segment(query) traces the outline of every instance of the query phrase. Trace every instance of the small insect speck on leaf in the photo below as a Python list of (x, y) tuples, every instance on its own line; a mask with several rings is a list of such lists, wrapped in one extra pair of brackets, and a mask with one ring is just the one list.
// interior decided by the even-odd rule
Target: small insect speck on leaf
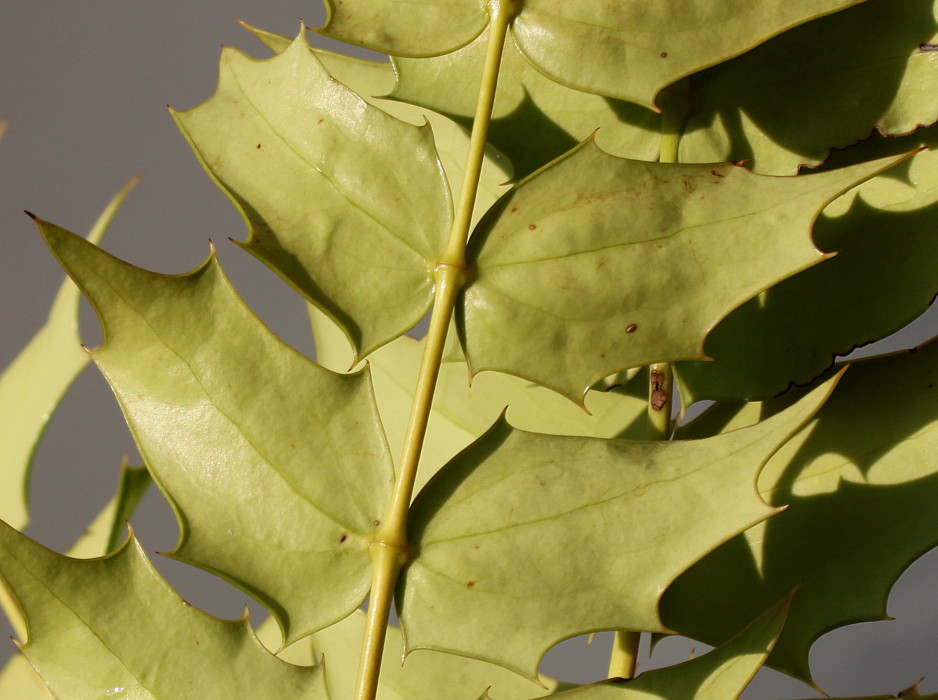
[(469, 581), (465, 584), (467, 588), (471, 588), (476, 585), (476, 581)]
[(637, 324), (631, 323), (633, 324), (630, 324), (626, 327), (625, 332), (630, 334), (636, 331), (637, 329)]
[(535, 224), (530, 224), (528, 227), (529, 230), (534, 230), (537, 228)]
[(347, 534), (343, 534), (340, 538), (339, 542), (342, 543), (343, 543), (348, 539), (348, 535)]
[(938, 44), (932, 44), (924, 43), (919, 45), (919, 51), (938, 51)]
[(256, 146), (257, 149), (261, 149), (262, 147), (262, 146), (259, 142)]
[(667, 58), (668, 54), (667, 52), (661, 52), (660, 57), (663, 58)]
[(373, 523), (374, 526), (377, 527), (380, 525), (380, 520), (374, 520)]

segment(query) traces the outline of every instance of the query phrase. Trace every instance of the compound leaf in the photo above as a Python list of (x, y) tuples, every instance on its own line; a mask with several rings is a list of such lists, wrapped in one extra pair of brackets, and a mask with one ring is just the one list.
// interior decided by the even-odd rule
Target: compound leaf
[[(736, 56), (787, 29), (856, 4), (859, 0), (772, 0), (746, 5), (726, 1), (690, 0), (649, 4), (643, 0), (599, 1), (527, 0), (517, 5), (510, 33), (519, 50), (536, 68), (558, 82), (593, 93), (615, 97), (653, 108), (656, 93), (678, 79)], [(328, 17), (320, 33), (396, 56), (423, 57), (448, 53), (468, 44), (482, 32), (489, 18), (485, 4), (476, 0), (435, 0), (419, 3), (399, 0), (326, 0)]]
[[(614, 155), (641, 160), (657, 160), (659, 147), (660, 115), (631, 103), (570, 89), (552, 80), (534, 68), (510, 40), (506, 45), (501, 64), (492, 121), (489, 128), (488, 141), (512, 160), (515, 178), (520, 179), (569, 150), (598, 130), (595, 140), (602, 149)], [(475, 113), (476, 85), (484, 61), (487, 31), (467, 46), (447, 55), (424, 59), (392, 58), (398, 81), (389, 97), (434, 110), (470, 127)], [(454, 85), (472, 85), (474, 89), (454, 90)]]
[(229, 48), (222, 55), (218, 88), (211, 100), (174, 117), (204, 166), (241, 212), (251, 232), (244, 246), (339, 323), (361, 357), (418, 323), (432, 300), (432, 272), (448, 236), (452, 214), (449, 190), (429, 128), (402, 123), (370, 105), (332, 77), (310, 50), (302, 35), (276, 57), (259, 62)]
[(830, 206), (815, 224), (813, 238), (820, 249), (836, 256), (781, 282), (732, 312), (708, 335), (704, 347), (712, 362), (684, 362), (675, 364), (675, 375), (687, 405), (700, 399), (765, 398), (781, 393), (792, 384), (805, 385), (830, 367), (838, 355), (846, 355), (857, 347), (885, 337), (912, 321), (928, 307), (938, 290), (938, 239), (931, 225), (938, 213), (938, 151), (923, 151), (898, 167), (865, 183)]
[[(568, 686), (541, 675), (538, 684), (501, 667), (473, 659), (437, 652), (425, 651), (409, 656), (402, 662), (403, 639), (399, 627), (388, 625), (381, 675), (378, 684), (377, 700), (437, 700), (441, 698), (469, 700), (476, 698), (481, 688), (490, 688), (497, 700), (521, 700), (553, 694)], [(353, 698), (358, 670), (358, 658), (365, 627), (365, 613), (357, 611), (347, 618), (299, 642), (278, 655), (286, 660), (307, 665), (321, 658), (325, 659), (327, 685), (332, 699), (341, 700)], [(275, 645), (279, 640), (275, 627), (266, 623), (258, 631), (258, 637)]]
[(106, 344), (91, 354), (117, 396), (140, 451), (156, 482), (172, 502), (182, 531), (174, 556), (228, 579), (260, 600), (277, 618), (289, 642), (351, 613), (368, 593), (370, 578), (368, 545), (390, 494), (392, 471), (367, 372), (340, 376), (316, 365), (275, 338), (237, 297), (213, 256), (192, 273), (176, 276), (158, 275), (123, 263), (58, 227), (39, 222), (47, 243), (95, 306), (103, 322)]
[(439, 472), (413, 502), (410, 525), (415, 558), (402, 573), (398, 601), (408, 651), (425, 648), (448, 651), (497, 663), (534, 678), (542, 655), (552, 644), (575, 634), (602, 629), (666, 630), (657, 613), (658, 599), (666, 586), (709, 550), (773, 513), (755, 493), (755, 477), (764, 462), (818, 408), (829, 387), (817, 390), (789, 410), (751, 428), (701, 441), (675, 442), (640, 442), (553, 436), (522, 432), (501, 421)]
[(581, 700), (671, 700), (675, 698), (693, 698), (697, 700), (727, 700), (739, 697), (759, 669), (773, 647), (783, 627), (791, 598), (787, 598), (765, 612), (734, 638), (703, 656), (675, 666), (645, 672), (632, 680), (611, 680), (562, 693), (557, 697)]
[[(78, 328), (79, 289), (67, 278), (58, 292), (46, 323), (0, 377), (0, 476), (4, 485), (0, 492), (0, 519), (17, 528), (24, 528), (28, 522), (28, 478), (34, 452), (52, 414), (74, 380), (90, 360), (82, 348)], [(91, 229), (87, 240), (99, 242), (127, 195), (137, 182), (135, 177), (110, 202)]]
[(736, 306), (779, 281), (824, 259), (811, 242), (810, 229), (819, 212), (836, 196), (896, 162), (882, 160), (827, 173), (794, 178), (768, 178), (729, 164), (688, 165), (638, 162), (609, 156), (590, 141), (518, 184), (483, 218), (468, 245), (473, 278), (464, 292), (457, 320), (472, 373), (492, 369), (522, 376), (580, 401), (590, 385), (619, 370), (660, 361), (705, 359), (703, 339), (718, 321)]
[(7, 525), (0, 522), (0, 575), (25, 613), (30, 640), (21, 649), (57, 698), (131, 697), (145, 699), (169, 698), (302, 697), (328, 698), (321, 669), (294, 667), (275, 658), (256, 640), (246, 618), (239, 621), (223, 621), (196, 610), (176, 595), (151, 566), (134, 537), (108, 557), (89, 560), (71, 559), (45, 549)]
[(845, 11), (797, 27), (739, 57), (691, 77), (692, 108), (680, 144), (680, 161), (689, 162), (752, 159), (756, 172), (776, 174), (795, 174), (801, 165), (815, 165), (825, 159), (832, 148), (843, 148), (869, 136), (874, 129), (889, 135), (905, 134), (938, 120), (938, 112), (933, 97), (938, 88), (938, 52), (920, 49), (938, 41), (938, 4), (933, 0), (907, 0), (899, 11), (892, 0), (869, 0)]
[(919, 350), (856, 363), (847, 372), (829, 401), (811, 422), (770, 461), (759, 480), (759, 488), (768, 501), (787, 510), (714, 551), (674, 583), (662, 599), (662, 616), (668, 627), (711, 644), (724, 641), (736, 625), (785, 590), (800, 583), (786, 626), (768, 664), (810, 683), (808, 652), (813, 641), (827, 631), (854, 622), (886, 619), (886, 599), (893, 582), (914, 559), (938, 544), (938, 514), (933, 506), (938, 498), (938, 404), (934, 397), (938, 374), (938, 343), (933, 342)]

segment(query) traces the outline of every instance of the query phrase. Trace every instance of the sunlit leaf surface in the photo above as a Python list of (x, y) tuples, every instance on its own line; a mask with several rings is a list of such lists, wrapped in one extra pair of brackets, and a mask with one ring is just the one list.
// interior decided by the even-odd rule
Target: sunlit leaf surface
[(786, 599), (762, 615), (732, 640), (702, 656), (672, 667), (648, 671), (629, 681), (608, 681), (559, 694), (559, 697), (580, 700), (673, 700), (677, 698), (693, 698), (697, 700), (728, 700), (738, 698), (760, 667), (774, 645), (783, 627), (790, 600)]
[(616, 371), (660, 361), (705, 358), (703, 339), (723, 316), (755, 294), (824, 259), (811, 242), (811, 227), (819, 212), (838, 195), (896, 161), (879, 161), (812, 176), (777, 178), (759, 176), (731, 164), (686, 165), (639, 162), (612, 157), (589, 142), (520, 183), (484, 217), (469, 243), (472, 280), (466, 289), (458, 319), (468, 361), (474, 374), (490, 368), (527, 378), (579, 401), (589, 386)]
[(704, 553), (773, 513), (756, 494), (755, 479), (762, 464), (818, 407), (830, 387), (825, 387), (782, 414), (748, 429), (696, 442), (639, 442), (551, 436), (518, 431), (502, 421), (439, 472), (414, 501), (410, 524), (415, 559), (404, 571), (399, 593), (400, 613), (408, 650), (427, 648), (450, 651), (497, 663), (534, 677), (543, 652), (563, 638), (600, 629), (665, 630), (657, 613), (660, 592)]
[(713, 362), (684, 362), (674, 366), (682, 396), (688, 404), (700, 399), (769, 398), (793, 385), (805, 385), (829, 368), (837, 356), (896, 332), (923, 312), (938, 292), (938, 242), (933, 223), (938, 215), (938, 151), (929, 150), (863, 184), (825, 210), (814, 226), (813, 239), (820, 249), (836, 256), (783, 281), (733, 312), (710, 333), (703, 347)]
[(408, 125), (371, 106), (331, 77), (300, 36), (290, 47), (271, 59), (257, 61), (229, 48), (223, 51), (218, 89), (212, 98), (194, 109), (174, 115), (201, 162), (242, 213), (251, 233), (244, 246), (340, 323), (361, 357), (415, 325), (429, 308), (432, 296), (432, 273), (449, 232), (451, 215), (449, 190), (429, 127)]
[[(594, 93), (623, 99), (651, 107), (658, 92), (678, 79), (738, 55), (789, 28), (856, 4), (859, 0), (768, 0), (744, 5), (730, 0), (687, 0), (649, 3), (644, 0), (579, 0), (575, 4), (564, 0), (526, 0), (519, 4), (511, 28), (511, 38), (532, 64), (555, 81)], [(438, 0), (422, 3), (397, 0), (326, 0), (328, 15), (321, 33), (396, 56), (423, 57), (449, 53), (469, 43), (481, 33), (488, 19), (486, 4), (475, 0)]]
[(938, 43), (938, 4), (933, 0), (905, 0), (899, 9), (894, 0), (870, 0), (845, 11), (802, 25), (731, 61), (718, 65), (691, 78), (692, 108), (680, 144), (680, 160), (688, 162), (752, 159), (755, 171), (774, 174), (795, 174), (801, 164), (814, 165), (825, 159), (832, 148), (845, 148), (870, 135), (874, 128), (889, 135), (904, 134), (938, 120), (934, 96), (938, 88), (938, 52), (919, 47)]
[(148, 562), (139, 544), (132, 538), (107, 559), (75, 560), (47, 550), (0, 522), (0, 574), (24, 610), (30, 637), (22, 651), (40, 671), (56, 698), (99, 698), (120, 697), (140, 699), (195, 698), (226, 700), (231, 698), (302, 697), (328, 698), (321, 669), (294, 667), (275, 658), (255, 639), (247, 620), (223, 621), (201, 612), (178, 597)]
[(280, 621), (288, 642), (331, 623), (357, 608), (370, 585), (369, 542), (389, 497), (393, 469), (378, 419), (367, 372), (339, 376), (316, 365), (275, 338), (237, 297), (213, 256), (189, 275), (159, 275), (125, 264), (53, 225), (40, 223), (47, 242), (102, 316), (106, 345), (92, 356), (115, 391), (145, 462), (174, 506), (182, 531), (174, 556), (228, 578), (263, 602)]
[(718, 643), (732, 634), (733, 628), (782, 592), (800, 583), (788, 622), (768, 663), (796, 677), (809, 680), (808, 653), (811, 643), (825, 632), (852, 622), (885, 619), (887, 595), (894, 582), (913, 560), (938, 544), (938, 460), (938, 402), (935, 395), (938, 378), (938, 343), (934, 342), (917, 351), (858, 363), (849, 369), (832, 397), (813, 420), (771, 460), (759, 479), (759, 489), (773, 505), (788, 505), (785, 511), (721, 547), (680, 578), (663, 597), (662, 616), (667, 626), (708, 643)]

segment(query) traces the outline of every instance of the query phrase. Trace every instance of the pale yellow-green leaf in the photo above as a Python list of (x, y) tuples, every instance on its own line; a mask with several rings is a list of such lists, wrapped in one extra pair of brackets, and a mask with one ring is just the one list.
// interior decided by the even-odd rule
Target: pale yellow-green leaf
[(789, 410), (751, 428), (705, 440), (681, 442), (641, 442), (553, 436), (521, 432), (502, 421), (440, 471), (419, 494), (413, 505), (409, 527), (414, 546), (414, 559), (402, 573), (398, 601), (408, 651), (429, 647), (491, 661), (534, 677), (542, 655), (552, 644), (576, 634), (603, 629), (666, 630), (657, 613), (659, 596), (674, 579), (713, 548), (773, 513), (757, 495), (755, 481), (760, 468), (776, 449), (814, 413), (830, 389), (827, 384)]
[(228, 700), (232, 698), (328, 698), (321, 668), (301, 668), (286, 664), (267, 652), (254, 636), (247, 620), (223, 621), (205, 614), (183, 601), (153, 569), (136, 540), (131, 538), (109, 557), (87, 560), (72, 559), (47, 550), (0, 522), (0, 574), (26, 614), (29, 638), (21, 651), (37, 667), (55, 697), (71, 699), (117, 697), (140, 699), (197, 698)]
[[(509, 39), (502, 60), (488, 141), (506, 155), (513, 163), (516, 177), (520, 179), (572, 148), (596, 131), (596, 141), (602, 149), (614, 155), (642, 160), (656, 160), (658, 156), (660, 115), (631, 103), (602, 97), (562, 86), (534, 68)], [(469, 45), (455, 52), (434, 58), (418, 59), (392, 58), (397, 74), (397, 82), (390, 97), (409, 103), (423, 106), (446, 115), (469, 127), (474, 117), (477, 88), (484, 60), (488, 30)]]
[[(125, 462), (121, 468), (121, 475), (116, 495), (98, 515), (85, 532), (68, 552), (70, 557), (81, 559), (100, 557), (118, 548), (114, 538), (123, 533), (127, 521), (150, 483), (149, 475), (144, 468), (131, 468)], [(15, 654), (0, 673), (0, 697), (21, 700), (47, 699), (51, 697), (46, 687), (23, 654)], [(10, 599), (7, 590), (0, 585), (0, 597), (4, 603), (3, 608), (11, 622), (17, 637), (23, 641), (27, 638), (26, 626), (17, 605)]]
[(610, 156), (589, 142), (521, 182), (483, 218), (468, 245), (472, 280), (464, 292), (457, 318), (472, 373), (493, 369), (524, 377), (580, 401), (590, 385), (619, 370), (661, 361), (705, 359), (704, 338), (717, 322), (737, 306), (781, 280), (824, 259), (811, 241), (811, 227), (819, 212), (836, 196), (897, 162), (889, 158), (827, 173), (790, 178), (761, 177), (733, 164), (692, 165), (639, 162)]
[[(390, 624), (388, 628), (376, 700), (474, 700), (485, 688), (489, 688), (494, 700), (522, 700), (554, 694), (564, 685), (544, 676), (539, 676), (540, 685), (501, 667), (480, 661), (438, 652), (422, 651), (409, 656), (402, 661), (403, 639), (399, 627)], [(361, 643), (364, 633), (365, 613), (357, 611), (349, 617), (284, 650), (279, 656), (294, 663), (309, 664), (325, 659), (327, 685), (332, 700), (353, 700)], [(275, 625), (266, 623), (258, 629), (258, 637), (264, 642), (276, 645), (279, 639)]]
[(103, 321), (106, 345), (91, 354), (116, 394), (139, 449), (157, 483), (173, 504), (182, 532), (173, 556), (223, 576), (261, 601), (279, 621), (289, 642), (344, 617), (359, 605), (370, 587), (369, 543), (389, 498), (393, 467), (380, 426), (368, 374), (337, 375), (316, 365), (275, 338), (238, 298), (213, 256), (190, 274), (172, 276), (155, 274), (121, 262), (60, 228), (41, 222), (40, 227), (51, 248), (97, 309)]
[(482, 31), (488, 22), (485, 0), (424, 0), (418, 3), (411, 0), (323, 0), (327, 14), (326, 21), (318, 33), (396, 56), (424, 56), (446, 53), (468, 43)]
[(921, 314), (933, 300), (938, 289), (938, 239), (933, 229), (938, 213), (938, 150), (926, 150), (858, 187), (832, 203), (814, 225), (813, 240), (820, 249), (835, 256), (776, 285), (731, 313), (709, 334), (704, 347), (712, 362), (684, 362), (674, 365), (675, 376), (685, 400), (771, 398), (792, 386), (806, 385), (827, 370), (839, 356), (898, 331)]
[[(46, 323), (0, 377), (0, 476), (3, 486), (0, 490), (0, 518), (16, 528), (24, 528), (28, 522), (28, 483), (30, 467), (35, 449), (52, 414), (71, 384), (88, 362), (88, 354), (82, 349), (78, 328), (78, 305), (80, 294), (73, 281), (66, 279), (58, 293)], [(135, 177), (115, 197), (104, 210), (92, 228), (88, 238), (94, 242), (99, 242), (124, 199), (137, 182)]]
[[(390, 94), (395, 85), (395, 71), (390, 62), (373, 61), (347, 56), (315, 47), (310, 48), (334, 78), (348, 87), (371, 105), (402, 121), (418, 126), (430, 123), (436, 148), (454, 198), (458, 198), (461, 189), (468, 148), (468, 133), (462, 126), (432, 110), (406, 103), (379, 97)], [(507, 183), (511, 177), (511, 163), (502, 155), (490, 147), (486, 152), (472, 221), (476, 222), (508, 187)], [(277, 54), (283, 51), (293, 42), (286, 37), (257, 29), (243, 22), (243, 26)]]
[[(475, 377), (470, 385), (468, 367), (459, 354), (455, 338), (451, 336), (452, 358), (442, 365), (436, 389), (414, 493), (451, 458), (490, 428), (507, 408), (507, 418), (519, 429), (554, 434), (612, 438), (633, 433), (644, 425), (647, 403), (645, 396), (616, 391), (591, 391), (586, 398), (587, 412), (547, 389), (507, 374), (490, 372)], [(406, 426), (412, 404), (424, 341), (402, 336), (375, 352), (369, 359), (379, 409), (393, 457), (400, 458)], [(345, 370), (352, 359), (350, 347), (341, 332), (324, 314), (310, 306), (318, 361), (331, 369)]]
[(768, 610), (734, 638), (703, 656), (678, 665), (646, 672), (629, 681), (609, 681), (561, 693), (557, 697), (581, 700), (674, 700), (686, 698), (697, 700), (731, 700), (739, 697), (758, 670), (773, 647), (783, 627), (790, 602), (789, 597)]
[(760, 491), (772, 505), (787, 506), (784, 512), (720, 547), (680, 578), (662, 598), (662, 617), (672, 629), (709, 643), (719, 643), (732, 634), (733, 626), (788, 587), (800, 584), (785, 628), (768, 663), (797, 678), (811, 680), (807, 654), (814, 640), (827, 631), (854, 622), (886, 619), (886, 600), (893, 583), (912, 561), (938, 543), (938, 416), (938, 341), (911, 352), (858, 362), (849, 368), (830, 400), (810, 423), (769, 461), (759, 480)]
[(875, 0), (798, 27), (741, 56), (691, 77), (693, 104), (679, 147), (682, 162), (704, 162), (750, 158), (755, 171), (770, 174), (796, 174), (800, 165), (815, 165), (826, 159), (831, 149), (847, 147), (870, 136), (874, 129), (889, 135), (905, 134), (938, 120), (934, 96), (938, 88), (938, 52), (921, 50), (922, 44), (938, 44), (938, 4), (933, 0), (905, 0), (900, 6), (888, 0)]
[(249, 228), (248, 249), (340, 324), (361, 357), (407, 330), (423, 317), (432, 300), (432, 273), (449, 232), (452, 213), (449, 190), (429, 127), (414, 127), (372, 107), (330, 76), (300, 35), (282, 54), (260, 62), (228, 48), (223, 52), (218, 89), (210, 101), (174, 116), (204, 166), (241, 212)]
[[(648, 2), (644, 0), (577, 0), (528, 0), (500, 3), (515, 16), (511, 24), (511, 37), (523, 54), (539, 70), (564, 85), (653, 107), (656, 93), (679, 79), (737, 55), (792, 27), (857, 4), (860, 0), (764, 0), (758, 3), (741, 4), (730, 0), (691, 0)], [(481, 33), (487, 21), (489, 3), (478, 0), (436, 0), (419, 3), (399, 0), (326, 0), (328, 18), (320, 33), (396, 56), (426, 57), (451, 52), (464, 46)]]

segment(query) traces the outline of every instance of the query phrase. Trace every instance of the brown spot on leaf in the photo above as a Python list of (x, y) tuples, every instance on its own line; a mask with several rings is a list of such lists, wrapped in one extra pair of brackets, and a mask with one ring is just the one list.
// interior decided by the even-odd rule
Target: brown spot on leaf
[(666, 58), (668, 57), (668, 53), (666, 52), (661, 52), (660, 55), (661, 58)]
[(466, 582), (466, 588), (471, 588), (475, 586), (476, 585), (476, 581), (470, 581)]
[(343, 534), (340, 538), (339, 542), (342, 543), (343, 543), (348, 539), (348, 535), (347, 534)]
[(535, 224), (530, 224), (528, 227), (529, 230), (534, 230), (537, 228)]
[(711, 170), (711, 174), (712, 174), (717, 177), (725, 177), (725, 175), (714, 169), (715, 170)]
[(625, 330), (626, 333), (630, 334), (636, 331), (637, 329), (637, 324), (632, 323), (627, 326)]
[(652, 409), (659, 412), (667, 403), (667, 394), (663, 391), (659, 389), (652, 392), (650, 402)]
[(256, 146), (257, 149), (261, 149), (262, 146), (259, 142)]
[(374, 520), (373, 523), (374, 526), (377, 527), (380, 525), (380, 520)]

